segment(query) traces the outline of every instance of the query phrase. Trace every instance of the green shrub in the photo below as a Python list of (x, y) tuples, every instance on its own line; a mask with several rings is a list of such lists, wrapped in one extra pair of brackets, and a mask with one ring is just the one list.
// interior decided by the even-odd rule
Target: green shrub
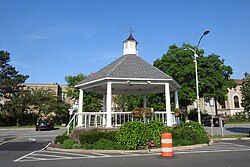
[(82, 132), (79, 137), (79, 140), (81, 144), (87, 143), (89, 144), (93, 144), (99, 140), (104, 137), (104, 133), (99, 131), (95, 129), (94, 130), (86, 131)]
[(209, 142), (209, 138), (208, 138), (207, 134), (202, 126), (197, 122), (189, 121), (191, 122), (181, 124), (181, 125), (173, 130), (173, 136), (174, 140), (173, 141), (175, 146), (182, 145), (187, 145), (200, 144), (207, 143)]
[(119, 145), (121, 145), (123, 149), (131, 149), (135, 150), (136, 149), (146, 141), (145, 136), (145, 129), (146, 125), (141, 122), (140, 122), (134, 121), (136, 122), (129, 122), (123, 125), (119, 130), (116, 135), (116, 139)]
[(117, 142), (106, 139), (102, 139), (98, 141), (93, 145), (93, 149), (102, 150), (112, 150), (121, 149), (121, 147)]
[(62, 145), (62, 148), (67, 149), (71, 149), (73, 146), (74, 145), (76, 144), (75, 140), (71, 139), (68, 139), (64, 141)]
[(84, 149), (93, 149), (93, 144), (83, 143), (82, 145), (81, 143), (81, 148)]
[(93, 130), (87, 131), (83, 131), (79, 136), (79, 140), (81, 144), (85, 144), (85, 143), (89, 144), (93, 144), (102, 139), (109, 139), (107, 140), (115, 141), (115, 139), (116, 131), (102, 131), (95, 129)]
[(147, 140), (143, 142), (152, 141), (154, 141), (156, 147), (160, 147), (161, 143), (161, 136), (162, 132), (170, 132), (171, 134), (172, 130), (172, 129), (166, 127), (162, 122), (156, 121), (150, 121), (147, 125), (146, 123), (145, 134), (145, 139)]
[(60, 143), (58, 144), (63, 144), (65, 140), (70, 139), (69, 136), (68, 137), (66, 133), (63, 134), (58, 136), (54, 139), (54, 143), (56, 144)]

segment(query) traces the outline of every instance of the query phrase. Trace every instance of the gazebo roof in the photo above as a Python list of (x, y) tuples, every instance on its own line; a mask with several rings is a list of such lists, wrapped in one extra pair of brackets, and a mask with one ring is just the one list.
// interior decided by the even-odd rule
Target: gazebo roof
[(95, 73), (94, 73), (79, 83), (79, 85), (85, 83), (99, 79), (108, 77), (117, 78), (128, 78), (155, 79), (173, 79), (155, 67), (148, 63), (138, 56), (136, 55), (124, 55), (105, 67)]
[[(163, 88), (164, 87), (154, 86), (154, 88), (151, 86), (144, 86), (139, 83), (137, 82), (137, 86), (131, 87), (130, 81), (136, 81), (142, 82), (142, 81), (150, 83), (153, 82), (167, 82), (171, 84), (173, 90), (177, 90), (181, 87), (174, 79), (164, 73), (160, 70), (148, 63), (138, 56), (136, 55), (129, 54), (121, 57), (114, 61), (110, 64), (98, 71), (92, 74), (77, 85), (75, 86), (78, 88), (84, 89), (84, 90), (96, 92), (103, 93), (105, 88), (100, 86), (101, 85), (108, 80), (122, 80), (126, 83), (129, 83), (130, 87), (126, 86), (128, 84), (121, 86), (117, 86), (117, 92), (120, 93), (123, 91), (123, 93), (130, 93), (136, 93), (140, 93), (144, 87), (145, 93), (158, 93), (164, 91)], [(141, 90), (138, 92), (136, 90)]]

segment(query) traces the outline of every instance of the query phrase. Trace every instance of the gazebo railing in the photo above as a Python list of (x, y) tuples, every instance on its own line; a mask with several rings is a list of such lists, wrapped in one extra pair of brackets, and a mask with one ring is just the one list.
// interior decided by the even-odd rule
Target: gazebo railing
[[(69, 122), (67, 126), (67, 133), (69, 134), (70, 129), (72, 129), (78, 125), (78, 116), (81, 115), (82, 117), (82, 125), (81, 123), (80, 127), (105, 127), (106, 125), (106, 112), (83, 112), (81, 113), (75, 113), (74, 115)], [(146, 119), (144, 118), (140, 119), (136, 119), (132, 117), (131, 112), (111, 112), (112, 122), (112, 126), (114, 127), (118, 127), (125, 123), (129, 122), (130, 121), (139, 120), (144, 122), (146, 121), (147, 122), (151, 120), (156, 120), (162, 122), (163, 124), (167, 124), (167, 115), (166, 111), (155, 111), (152, 116), (152, 117)], [(176, 114), (172, 113), (172, 124), (175, 125), (176, 123), (175, 115)]]

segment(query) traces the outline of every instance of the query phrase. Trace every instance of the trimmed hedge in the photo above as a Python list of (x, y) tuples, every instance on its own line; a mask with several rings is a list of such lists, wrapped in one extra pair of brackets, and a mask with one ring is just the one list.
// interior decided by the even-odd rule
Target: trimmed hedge
[(80, 133), (79, 138), (79, 142), (82, 144), (93, 144), (102, 139), (107, 139), (112, 141), (116, 141), (115, 140), (116, 131), (102, 131), (95, 129), (88, 131), (82, 131), (84, 132)]
[(121, 145), (123, 149), (131, 149), (133, 150), (138, 149), (139, 146), (143, 145), (146, 140), (146, 134), (145, 136), (146, 127), (144, 123), (137, 121), (133, 122), (129, 122), (123, 125), (119, 130), (116, 135), (116, 139), (118, 143), (119, 144)]

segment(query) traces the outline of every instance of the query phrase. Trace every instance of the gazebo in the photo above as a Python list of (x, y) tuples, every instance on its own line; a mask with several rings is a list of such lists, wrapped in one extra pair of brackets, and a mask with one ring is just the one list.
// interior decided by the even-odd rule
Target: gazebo
[(79, 104), (77, 115), (77, 127), (83, 127), (83, 121), (86, 127), (86, 115), (82, 113), (83, 99), (83, 92), (92, 92), (99, 93), (103, 95), (103, 111), (97, 113), (102, 115), (102, 125), (107, 128), (113, 127), (112, 120), (112, 116), (115, 112), (112, 109), (112, 95), (128, 94), (135, 95), (137, 94), (144, 95), (143, 103), (143, 107), (147, 107), (146, 100), (147, 94), (164, 93), (165, 91), (165, 96), (166, 110), (162, 112), (166, 113), (166, 122), (168, 126), (173, 126), (173, 119), (171, 111), (170, 96), (170, 92), (175, 92), (175, 108), (179, 108), (178, 99), (178, 91), (181, 87), (175, 80), (158, 69), (145, 61), (140, 57), (138, 55), (138, 43), (130, 33), (129, 37), (123, 42), (123, 56), (122, 56), (97, 72), (92, 74), (77, 85), (76, 86), (80, 91), (79, 100), (78, 104)]

